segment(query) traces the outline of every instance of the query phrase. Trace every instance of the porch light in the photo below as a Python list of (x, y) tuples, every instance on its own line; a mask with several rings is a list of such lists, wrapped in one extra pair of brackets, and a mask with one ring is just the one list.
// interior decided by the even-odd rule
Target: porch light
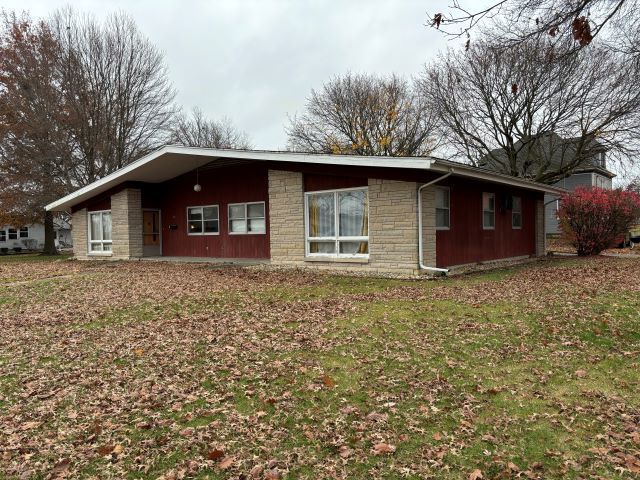
[(199, 183), (199, 168), (197, 168), (196, 173), (196, 183), (193, 188), (195, 192), (200, 192), (202, 188), (200, 184)]

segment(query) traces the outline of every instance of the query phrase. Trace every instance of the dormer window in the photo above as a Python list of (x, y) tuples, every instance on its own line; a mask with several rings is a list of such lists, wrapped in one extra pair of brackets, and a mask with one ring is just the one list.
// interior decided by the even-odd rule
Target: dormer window
[(599, 153), (599, 166), (603, 168), (606, 168), (606, 155), (604, 151)]

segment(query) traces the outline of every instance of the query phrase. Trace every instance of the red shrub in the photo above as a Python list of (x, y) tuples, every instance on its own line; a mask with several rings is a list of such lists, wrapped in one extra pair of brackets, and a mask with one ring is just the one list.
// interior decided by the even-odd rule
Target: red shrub
[(558, 213), (562, 230), (577, 250), (579, 255), (594, 255), (611, 246), (617, 238), (626, 234), (640, 216), (640, 196), (636, 192), (593, 188), (578, 188), (572, 193), (564, 195), (561, 200), (560, 209)]

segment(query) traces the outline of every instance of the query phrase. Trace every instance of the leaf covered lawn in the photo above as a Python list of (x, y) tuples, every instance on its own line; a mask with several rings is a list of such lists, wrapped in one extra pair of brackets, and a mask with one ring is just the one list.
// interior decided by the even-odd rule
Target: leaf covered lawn
[(420, 282), (329, 276), (303, 272), (218, 268), (207, 265), (135, 262), (123, 263), (91, 263), (49, 260), (37, 262), (0, 260), (0, 479), (59, 478), (201, 479), (438, 478), (450, 479), (529, 478), (637, 478), (640, 469), (640, 262), (636, 259), (593, 258), (552, 261), (445, 280)]

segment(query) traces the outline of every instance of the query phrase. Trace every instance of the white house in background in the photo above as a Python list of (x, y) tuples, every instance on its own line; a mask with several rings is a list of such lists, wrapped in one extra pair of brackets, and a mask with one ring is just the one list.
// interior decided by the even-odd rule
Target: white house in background
[[(23, 226), (18, 226), (6, 225), (0, 226), (0, 252), (15, 251), (16, 249), (29, 250), (38, 250), (43, 248), (45, 235), (44, 226), (42, 223), (36, 223)], [(57, 248), (72, 248), (72, 241), (71, 230), (68, 223), (57, 219), (54, 225), (55, 239), (55, 244)]]

